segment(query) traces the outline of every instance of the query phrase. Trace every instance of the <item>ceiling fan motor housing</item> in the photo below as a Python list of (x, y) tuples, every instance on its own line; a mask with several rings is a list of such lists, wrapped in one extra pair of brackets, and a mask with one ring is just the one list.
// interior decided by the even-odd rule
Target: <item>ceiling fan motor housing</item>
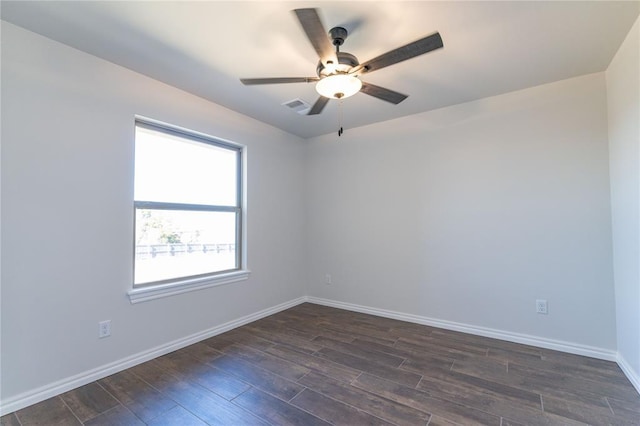
[(318, 77), (322, 78), (330, 75), (348, 73), (351, 69), (359, 64), (357, 57), (349, 53), (345, 52), (337, 52), (338, 64), (328, 63), (326, 65), (319, 61), (317, 68), (317, 73)]

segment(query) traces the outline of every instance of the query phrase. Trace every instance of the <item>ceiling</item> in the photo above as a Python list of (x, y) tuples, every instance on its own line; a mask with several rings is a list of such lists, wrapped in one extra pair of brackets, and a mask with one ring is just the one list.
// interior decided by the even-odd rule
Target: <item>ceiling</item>
[(362, 62), (437, 31), (442, 35), (444, 48), (365, 75), (364, 81), (410, 95), (404, 102), (394, 105), (361, 93), (342, 101), (342, 123), (345, 128), (361, 126), (590, 73), (604, 71), (640, 13), (640, 1), (469, 1), (389, 1), (369, 2), (201, 1), (153, 2), (81, 1), (1, 1), (2, 19), (184, 90), (304, 138), (338, 131), (339, 101), (330, 101), (320, 116), (302, 116), (280, 104), (298, 98), (312, 105), (318, 97), (313, 84), (300, 83), (263, 86), (243, 86), (238, 78), (314, 76), (318, 58), (291, 10), (296, 8), (317, 7), (325, 27), (344, 26), (350, 33), (341, 50), (354, 54)]

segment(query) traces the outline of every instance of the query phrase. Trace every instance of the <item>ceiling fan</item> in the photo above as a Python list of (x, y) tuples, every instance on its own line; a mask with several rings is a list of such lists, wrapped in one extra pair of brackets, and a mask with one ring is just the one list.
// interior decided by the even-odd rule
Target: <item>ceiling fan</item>
[(316, 89), (320, 96), (306, 115), (320, 114), (330, 99), (342, 99), (360, 92), (397, 105), (409, 96), (407, 95), (362, 81), (360, 76), (429, 52), (443, 47), (443, 43), (439, 33), (435, 33), (390, 51), (361, 64), (355, 56), (349, 53), (339, 51), (348, 35), (347, 29), (340, 27), (334, 27), (327, 33), (320, 19), (317, 9), (312, 8), (294, 9), (295, 14), (312, 45), (320, 57), (316, 71), (317, 77), (248, 78), (240, 80), (245, 85), (279, 84), (286, 83), (316, 83)]

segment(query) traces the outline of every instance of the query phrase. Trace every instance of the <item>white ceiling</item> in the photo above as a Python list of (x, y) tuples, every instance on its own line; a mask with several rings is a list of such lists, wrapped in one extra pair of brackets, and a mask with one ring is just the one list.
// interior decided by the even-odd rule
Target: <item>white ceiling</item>
[(338, 101), (331, 101), (320, 116), (301, 116), (280, 104), (298, 97), (313, 105), (317, 97), (313, 84), (292, 84), (265, 86), (243, 86), (238, 78), (263, 77), (314, 76), (318, 57), (290, 10), (306, 7), (317, 7), (326, 28), (343, 25), (351, 33), (341, 50), (356, 55), (361, 62), (439, 30), (443, 39), (444, 48), (366, 75), (362, 80), (410, 95), (408, 99), (396, 106), (363, 94), (343, 100), (343, 121), (345, 128), (361, 126), (589, 73), (604, 71), (640, 12), (640, 1), (497, 1), (327, 2), (241, 1), (115, 2), (1, 1), (2, 19), (182, 89), (304, 138), (335, 132), (338, 127)]

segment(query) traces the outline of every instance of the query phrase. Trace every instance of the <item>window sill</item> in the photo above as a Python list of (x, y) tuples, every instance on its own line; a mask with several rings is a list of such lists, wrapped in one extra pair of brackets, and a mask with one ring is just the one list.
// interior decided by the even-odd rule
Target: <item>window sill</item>
[(240, 270), (212, 276), (187, 279), (170, 283), (156, 285), (152, 285), (145, 287), (135, 288), (129, 291), (128, 295), (132, 304), (139, 303), (161, 298), (212, 287), (245, 280), (250, 276), (250, 270)]

